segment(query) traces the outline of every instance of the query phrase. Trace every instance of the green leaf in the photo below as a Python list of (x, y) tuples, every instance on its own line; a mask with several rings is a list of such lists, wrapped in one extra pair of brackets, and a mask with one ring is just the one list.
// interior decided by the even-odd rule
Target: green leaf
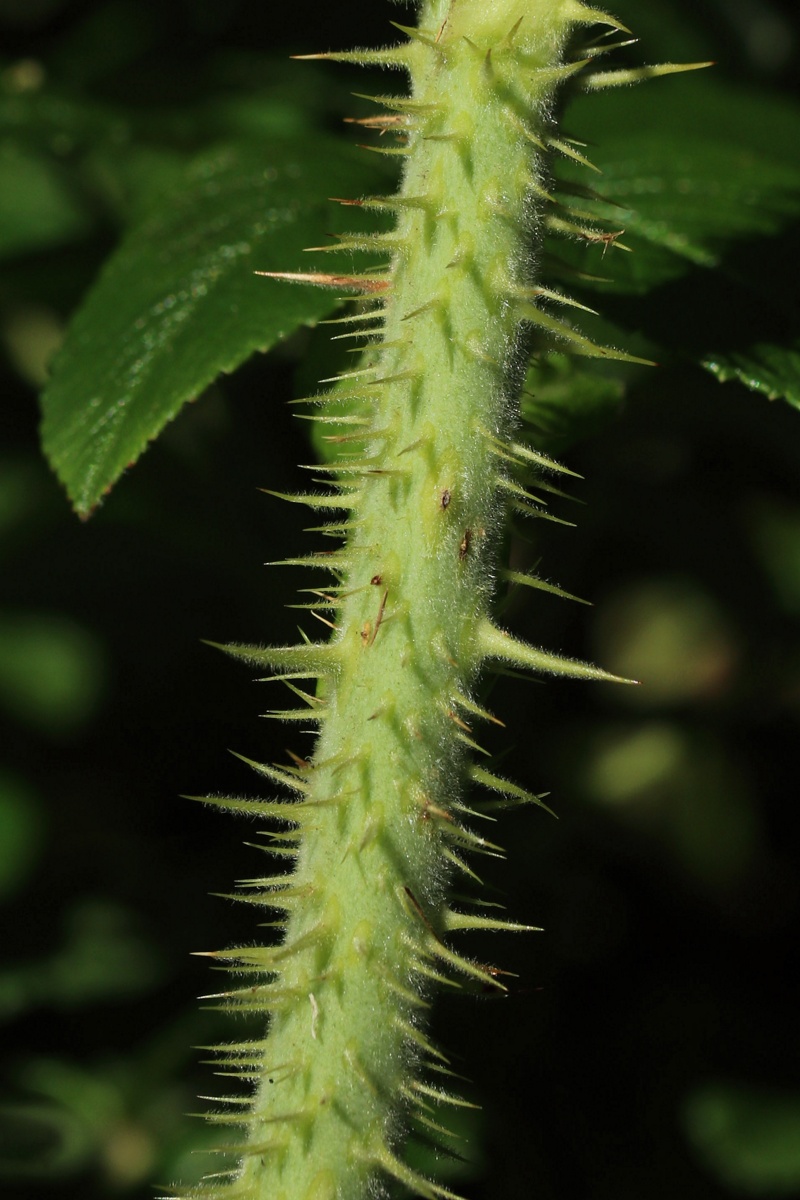
[[(0, 244), (9, 230), (6, 210), (26, 182), (26, 162), (32, 158), (46, 177), (42, 185), (37, 177), (20, 212), (30, 220), (55, 187), (87, 210), (85, 218), (107, 216), (120, 225), (142, 216), (141, 207), (155, 194), (159, 200), (176, 181), (176, 172), (187, 165), (190, 156), (221, 145), (250, 142), (261, 147), (280, 141), (314, 139), (320, 126), (352, 109), (353, 100), (348, 88), (313, 63), (298, 65), (279, 55), (225, 50), (208, 57), (201, 70), (194, 59), (181, 70), (174, 64), (147, 67), (148, 102), (128, 87), (125, 102), (89, 97), (50, 79), (36, 62), (24, 61), (0, 76)], [(3, 166), (3, 154), (24, 158), (25, 164)], [(302, 104), (298, 104), (298, 80), (303, 84)], [(69, 54), (71, 75), (75, 62)]]
[(800, 214), (800, 165), (772, 160), (757, 147), (714, 141), (696, 134), (662, 135), (655, 142), (644, 132), (606, 138), (596, 158), (604, 173), (596, 188), (609, 203), (581, 198), (575, 203), (624, 232), (624, 242), (634, 253), (614, 253), (611, 262), (601, 265), (599, 247), (585, 249), (580, 264), (591, 272), (613, 277), (613, 290), (642, 293), (686, 274), (693, 267), (718, 268), (737, 241), (774, 235)]
[(276, 141), (266, 147), (227, 145), (194, 158), (179, 184), (126, 235), (75, 318), (44, 396), (42, 435), (45, 452), (80, 515), (87, 516), (126, 469), (187, 401), (196, 397), (222, 372), (230, 372), (256, 350), (264, 351), (303, 324), (317, 321), (337, 303), (336, 293), (255, 277), (255, 270), (307, 271), (321, 268), (302, 253), (305, 246), (349, 227), (348, 210), (327, 202), (330, 195), (352, 196), (386, 188), (384, 170), (357, 152), (342, 148), (337, 141), (319, 137), (298, 144)]
[[(93, 160), (103, 161), (109, 154), (124, 162), (131, 149), (131, 123), (120, 110), (100, 102), (83, 100), (42, 85), (16, 94), (0, 94), (0, 197), (1, 225), (8, 232), (8, 206), (15, 201), (19, 219), (39, 231), (16, 250), (36, 250), (90, 232), (102, 212), (117, 197), (105, 195), (104, 173), (96, 168)], [(54, 235), (48, 228), (55, 206), (60, 217)]]
[[(721, 380), (734, 379), (770, 398), (784, 398), (797, 406), (800, 384), (798, 361), (796, 288), (786, 266), (794, 257), (800, 202), (800, 170), (794, 150), (800, 131), (800, 110), (793, 102), (722, 85), (711, 71), (685, 79), (662, 80), (637, 92), (636, 128), (630, 129), (630, 98), (621, 93), (580, 98), (572, 110), (573, 128), (592, 142), (588, 152), (603, 174), (591, 181), (598, 194), (585, 194), (586, 180), (572, 163), (560, 170), (568, 185), (563, 198), (615, 231), (624, 230), (624, 242), (634, 253), (620, 253), (594, 245), (569, 245), (560, 253), (583, 274), (581, 288), (605, 293), (604, 305), (621, 325), (640, 330), (670, 353), (699, 362)], [(630, 297), (651, 296), (646, 307)]]
[[(603, 173), (592, 180), (570, 163), (558, 172), (572, 182), (590, 183), (608, 203), (582, 197), (571, 202), (625, 231), (624, 242), (634, 250), (633, 254), (613, 253), (611, 264), (601, 264), (601, 247), (587, 247), (572, 260), (591, 273), (613, 277), (613, 290), (640, 293), (686, 274), (693, 267), (718, 268), (742, 241), (776, 234), (800, 214), (800, 170), (794, 150), (800, 131), (800, 111), (795, 104), (747, 94), (712, 82), (694, 83), (678, 79), (658, 82), (637, 92), (635, 107), (626, 93), (582, 98), (570, 111), (570, 127), (590, 142), (589, 155)], [(630, 128), (633, 109), (637, 125)]]
[[(729, 84), (721, 79), (716, 67), (705, 70), (652, 81), (631, 91), (625, 88), (584, 95), (574, 101), (568, 113), (570, 131), (586, 140), (601, 167), (600, 158), (612, 132), (617, 140), (628, 134), (646, 134), (657, 147), (660, 137), (702, 137), (714, 143), (751, 147), (773, 160), (790, 164), (797, 161), (794, 149), (800, 117), (800, 109), (797, 102), (782, 95)], [(642, 62), (641, 47), (636, 47), (631, 66)]]
[(735, 380), (771, 400), (783, 399), (800, 409), (800, 340), (789, 346), (757, 344), (744, 351), (735, 351), (707, 356), (701, 364), (722, 382)]

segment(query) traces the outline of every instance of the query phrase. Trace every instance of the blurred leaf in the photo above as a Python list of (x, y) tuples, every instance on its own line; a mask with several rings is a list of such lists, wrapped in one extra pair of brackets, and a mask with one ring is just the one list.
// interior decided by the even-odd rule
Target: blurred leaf
[[(635, 105), (626, 89), (577, 98), (568, 113), (568, 126), (589, 143), (588, 155), (603, 172), (590, 180), (573, 164), (566, 164), (558, 171), (568, 179), (592, 184), (607, 203), (581, 197), (579, 206), (606, 218), (624, 231), (634, 254), (615, 254), (612, 271), (613, 291), (642, 292), (688, 271), (693, 266), (718, 267), (738, 240), (776, 233), (800, 214), (800, 170), (794, 150), (800, 131), (800, 108), (793, 101), (722, 84), (711, 71), (656, 82), (636, 91)], [(601, 251), (598, 247), (583, 250), (591, 271), (596, 274)]]
[[(41, 249), (82, 237), (98, 228), (100, 219), (123, 220), (131, 206), (154, 191), (174, 185), (177, 170), (185, 164), (188, 150), (170, 144), (173, 122), (161, 120), (161, 143), (141, 143), (136, 140), (138, 123), (135, 112), (63, 93), (39, 83), (22, 88), (21, 93), (0, 94), (0, 135), (4, 149), (0, 153), (0, 184), (12, 173), (11, 185), (0, 190), (0, 213), (4, 218), (0, 249), (5, 256)], [(12, 234), (19, 226), (28, 236), (11, 241)], [(57, 207), (60, 225), (51, 211)]]
[[(25, 59), (21, 64), (7, 68), (0, 76), (0, 134), (6, 139), (57, 155), (68, 153), (77, 145), (113, 136), (116, 122), (107, 105), (66, 95), (46, 86), (46, 76), (42, 65)], [(116, 133), (125, 132), (116, 124)]]
[(521, 400), (522, 417), (536, 431), (536, 446), (557, 454), (580, 439), (595, 434), (619, 415), (625, 388), (621, 372), (616, 374), (611, 370), (588, 365), (565, 354), (552, 353), (530, 363)]
[[(595, 194), (565, 197), (611, 230), (624, 230), (624, 242), (634, 253), (615, 253), (612, 268), (601, 268), (599, 246), (568, 246), (563, 253), (572, 266), (587, 273), (581, 286), (619, 296), (643, 294), (690, 276), (683, 297), (661, 291), (666, 313), (651, 317), (662, 326), (650, 333), (676, 352), (696, 359), (721, 380), (735, 379), (765, 396), (800, 403), (800, 353), (794, 335), (798, 319), (796, 289), (785, 267), (793, 252), (785, 241), (800, 216), (800, 170), (794, 150), (800, 135), (800, 110), (795, 103), (730, 88), (703, 71), (701, 79), (661, 81), (637, 94), (636, 127), (630, 128), (629, 98), (621, 94), (581, 98), (571, 110), (576, 130), (595, 142), (587, 152), (600, 169)], [(562, 172), (580, 191), (586, 182), (571, 163)], [(635, 309), (628, 308), (627, 322), (637, 320)], [(592, 275), (613, 276), (612, 282), (592, 279)]]
[[(49, 484), (49, 476), (40, 470), (40, 462), (32, 456), (0, 456), (0, 564), (6, 556), (28, 520), (40, 504)], [(4, 568), (8, 570), (7, 563)]]
[(40, 841), (40, 816), (38, 799), (29, 788), (3, 771), (0, 775), (0, 898), (4, 898), (15, 890), (23, 882), (36, 859)]
[(45, 1179), (70, 1187), (70, 1178), (80, 1171), (98, 1173), (104, 1182), (103, 1195), (124, 1191), (153, 1179), (180, 1179), (186, 1184), (196, 1183), (209, 1170), (207, 1154), (218, 1151), (218, 1130), (202, 1122), (186, 1120), (187, 1110), (198, 1106), (188, 1084), (177, 1081), (176, 1076), (185, 1078), (195, 1054), (188, 1047), (219, 1038), (219, 1026), (193, 1011), (169, 1022), (161, 1022), (155, 1035), (113, 1054), (110, 1058), (76, 1062), (68, 1054), (37, 1057), (20, 1056), (14, 1072), (21, 1098), (0, 1108), (0, 1177)]
[(83, 236), (91, 226), (92, 220), (86, 207), (72, 190), (64, 174), (55, 163), (36, 151), (23, 148), (8, 140), (0, 143), (0, 259), (45, 248)]
[(589, 799), (605, 807), (626, 830), (634, 830), (646, 839), (648, 859), (668, 861), (711, 895), (731, 894), (741, 886), (764, 844), (756, 806), (733, 750), (672, 721), (657, 719), (638, 722), (616, 722), (597, 729), (589, 743), (572, 752), (580, 765), (581, 783)]
[(793, 615), (800, 614), (800, 512), (799, 508), (778, 504), (766, 498), (752, 505), (749, 522), (753, 547), (769, 577), (779, 603), (783, 610)]
[(52, 61), (60, 76), (67, 79), (72, 87), (79, 90), (120, 73), (135, 60), (154, 50), (158, 34), (158, 12), (132, 0), (105, 0), (101, 5), (91, 6), (79, 15), (77, 20), (64, 30), (52, 54)]
[[(460, 1108), (456, 1112), (450, 1111), (441, 1123), (453, 1134), (451, 1139), (442, 1138), (428, 1140), (424, 1128), (416, 1135), (412, 1132), (406, 1149), (407, 1161), (413, 1169), (451, 1184), (474, 1178), (476, 1171), (486, 1166), (485, 1139), (485, 1118), (483, 1113), (475, 1109)], [(452, 1147), (453, 1155), (447, 1152)]]
[(0, 615), (0, 702), (19, 719), (48, 733), (60, 735), (76, 730), (93, 714), (103, 688), (104, 666), (103, 653), (96, 641), (86, 630), (64, 618), (29, 613), (21, 616)]
[(724, 1185), (755, 1195), (789, 1195), (800, 1191), (800, 1093), (768, 1091), (742, 1085), (716, 1084), (699, 1090), (685, 1103), (684, 1124), (690, 1142), (705, 1165)]
[(643, 681), (643, 687), (626, 689), (619, 698), (624, 705), (641, 709), (659, 708), (713, 700), (726, 692), (737, 672), (739, 653), (735, 633), (718, 602), (691, 578), (664, 575), (632, 580), (608, 597), (596, 616), (594, 634), (597, 656), (616, 673)]
[(153, 948), (139, 933), (128, 911), (109, 900), (85, 900), (73, 906), (67, 916), (63, 946), (50, 957), (4, 969), (0, 976), (0, 1018), (9, 1020), (32, 1008), (69, 1009), (100, 1001), (119, 1000), (141, 995), (152, 989), (160, 973)]
[(336, 305), (336, 293), (255, 278), (254, 270), (308, 270), (316, 267), (301, 253), (310, 240), (322, 240), (327, 229), (345, 230), (348, 218), (325, 198), (374, 190), (385, 177), (362, 155), (346, 151), (337, 141), (320, 138), (297, 144), (276, 142), (261, 150), (251, 146), (229, 146), (198, 156), (187, 170), (181, 184), (144, 223), (133, 228), (111, 259), (72, 325), (43, 398), (43, 444), (48, 457), (81, 516), (87, 516), (126, 469), (188, 400), (196, 398), (221, 372), (230, 372), (256, 350), (266, 350), (302, 324), (314, 322)]
[(38, 390), (45, 385), (49, 377), (49, 364), (55, 352), (62, 343), (64, 334), (63, 323), (53, 309), (43, 305), (30, 305), (20, 301), (10, 311), (0, 330), (1, 335), (11, 361), (21, 378)]
[(731, 351), (727, 353), (717, 353), (704, 359), (702, 365), (723, 383), (733, 379), (770, 400), (783, 399), (800, 409), (800, 340), (791, 346), (759, 344), (742, 351)]
[[(685, 274), (692, 266), (718, 268), (737, 240), (773, 235), (800, 215), (800, 167), (793, 158), (774, 159), (757, 144), (744, 145), (736, 138), (716, 140), (708, 136), (702, 120), (697, 120), (701, 132), (663, 127), (655, 133), (640, 129), (619, 134), (605, 134), (593, 156), (603, 173), (596, 186), (606, 203), (593, 198), (579, 198), (578, 206), (624, 230), (624, 241), (635, 253), (614, 253), (613, 266), (602, 273), (613, 275), (613, 290), (642, 293)], [(587, 268), (596, 272), (599, 254), (597, 247), (584, 253)]]
[[(117, 102), (87, 97), (51, 83), (40, 64), (26, 59), (0, 73), (0, 253), (19, 252), (13, 237), (18, 225), (30, 231), (22, 250), (53, 244), (54, 211), (66, 228), (55, 226), (60, 239), (82, 235), (102, 215), (125, 220), (140, 214), (139, 207), (179, 186), (191, 155), (227, 143), (251, 142), (259, 146), (278, 139), (317, 137), (314, 131), (330, 110), (345, 107), (350, 95), (312, 64), (289, 63), (270, 55), (228, 51), (208, 58), (203, 74), (204, 88), (197, 94), (198, 64), (191, 62), (181, 99), (165, 105), (160, 96), (150, 104), (130, 103), (130, 95)], [(77, 211), (82, 223), (66, 224), (65, 213)], [(298, 104), (298, 85), (303, 84), (303, 104)]]
[(613, 10), (616, 17), (636, 32), (637, 42), (630, 59), (637, 65), (651, 53), (658, 53), (659, 60), (682, 62), (701, 61), (710, 58), (708, 34), (704, 34), (701, 26), (680, 18), (676, 8), (675, 0), (648, 0), (647, 5), (643, 5), (637, 0), (615, 0)]
[(11, 26), (18, 24), (23, 27), (34, 26), (68, 5), (68, 0), (3, 0), (2, 7), (2, 15), (3, 21)]
[[(268, 138), (312, 135), (333, 114), (348, 113), (353, 109), (354, 101), (346, 76), (310, 62), (299, 63), (252, 49), (244, 50), (222, 50), (211, 59), (207, 67), (214, 89), (205, 88), (188, 113), (205, 135), (216, 139)], [(302, 103), (298, 98), (302, 89)]]
[(57, 1178), (70, 1174), (83, 1167), (92, 1150), (89, 1131), (75, 1114), (69, 1113), (56, 1103), (39, 1101), (15, 1104), (4, 1104), (0, 1111), (0, 1177)]
[[(627, 89), (614, 89), (581, 96), (574, 101), (567, 114), (567, 123), (576, 136), (583, 136), (590, 146), (590, 157), (595, 154), (598, 166), (605, 170), (605, 147), (623, 141), (625, 130), (650, 139), (655, 148), (663, 137), (668, 142), (677, 139), (691, 146), (697, 136), (716, 146), (754, 150), (769, 161), (797, 169), (795, 147), (800, 118), (800, 106), (789, 97), (724, 82), (714, 67), (705, 70), (654, 81), (631, 92)], [(602, 177), (595, 180), (602, 193)], [(637, 48), (636, 59), (641, 62)]]
[(107, 1068), (89, 1068), (54, 1058), (37, 1058), (26, 1061), (21, 1072), (24, 1088), (37, 1099), (7, 1106), (0, 1113), (0, 1176), (57, 1180), (87, 1169), (100, 1158), (113, 1135), (126, 1121), (125, 1075), (119, 1079)]
[(600, 732), (585, 759), (585, 786), (592, 799), (619, 810), (626, 805), (640, 805), (665, 784), (675, 791), (675, 778), (684, 766), (690, 752), (686, 738), (678, 726), (664, 721), (650, 721), (635, 726), (615, 725)]

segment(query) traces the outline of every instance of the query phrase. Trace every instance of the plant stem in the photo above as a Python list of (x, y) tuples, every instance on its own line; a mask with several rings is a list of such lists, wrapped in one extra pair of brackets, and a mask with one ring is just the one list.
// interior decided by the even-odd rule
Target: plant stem
[(579, 676), (604, 677), (597, 669), (559, 659), (509, 639), (490, 620), (499, 542), (518, 466), (556, 466), (513, 441), (530, 324), (554, 323), (538, 306), (536, 258), (547, 179), (544, 166), (552, 92), (576, 67), (562, 59), (571, 28), (600, 18), (573, 0), (428, 0), (408, 42), (386, 51), (355, 53), (354, 58), (407, 69), (412, 80), (411, 98), (388, 99), (384, 130), (399, 133), (405, 168), (400, 195), (361, 203), (397, 212), (391, 235), (356, 235), (344, 249), (379, 249), (391, 256), (386, 270), (359, 276), (318, 275), (317, 282), (366, 294), (383, 339), (352, 377), (339, 381), (331, 408), (345, 400), (360, 451), (340, 462), (333, 492), (302, 498), (317, 509), (341, 507), (349, 513), (344, 548), (311, 561), (334, 574), (334, 587), (317, 592), (335, 627), (330, 643), (237, 653), (278, 670), (288, 682), (307, 677), (323, 681), (297, 715), (322, 726), (313, 763), (260, 771), (295, 790), (295, 802), (215, 801), (223, 806), (248, 809), (284, 823), (273, 849), (296, 852), (295, 872), (246, 881), (250, 902), (286, 912), (285, 940), (277, 947), (236, 948), (215, 956), (255, 978), (224, 997), (235, 1009), (269, 1014), (266, 1040), (222, 1048), (224, 1065), (258, 1081), (252, 1103), (230, 1098), (218, 1119), (247, 1126), (242, 1165), (230, 1181), (198, 1192), (257, 1200), (357, 1200), (368, 1195), (377, 1175), (392, 1176), (422, 1197), (452, 1194), (404, 1165), (400, 1147), (409, 1122), (439, 1127), (438, 1106), (464, 1103), (446, 1092), (446, 1059), (426, 1038), (425, 1021), (432, 985), (468, 976), (500, 988), (495, 974), (450, 948), (448, 930), (523, 927), (450, 909), (447, 897), (454, 870), (475, 878), (463, 852), (498, 850), (464, 824), (464, 787), (471, 773), (492, 788), (504, 782), (469, 764), (476, 675), (489, 657)]

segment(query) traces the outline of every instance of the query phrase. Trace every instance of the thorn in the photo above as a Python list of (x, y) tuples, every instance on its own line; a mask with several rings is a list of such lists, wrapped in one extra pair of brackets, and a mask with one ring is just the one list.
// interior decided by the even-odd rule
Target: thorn
[(456, 725), (468, 734), (473, 732), (470, 726), (460, 718), (458, 716), (453, 710), (447, 708), (446, 714)]
[(367, 144), (357, 143), (358, 148), (370, 152), (392, 157), (401, 156), (407, 156), (411, 149), (406, 145), (391, 147), (379, 147)]
[(500, 45), (512, 45), (515, 36), (521, 25), (524, 18), (524, 15), (518, 18), (518, 19), (501, 41)]
[(408, 54), (408, 48), (402, 45), (398, 45), (378, 50), (367, 50), (363, 49), (347, 52), (328, 52), (312, 54), (290, 56), (293, 60), (306, 61), (312, 61), (319, 60), (367, 65), (407, 68), (411, 66)]
[(437, 46), (437, 39), (433, 38), (416, 27), (405, 26), (391, 20), (389, 23), (412, 40), (415, 40), (431, 47)]
[(339, 627), (334, 623), (324, 617), (320, 614), (313, 610), (310, 610), (310, 615), (314, 617), (334, 631), (338, 631)]
[(478, 644), (484, 658), (497, 658), (534, 671), (607, 682), (638, 684), (638, 681), (613, 675), (591, 664), (558, 656), (536, 648), (514, 638), (497, 627), (487, 618), (480, 623), (478, 634)]
[(295, 283), (306, 284), (328, 288), (344, 289), (367, 294), (373, 294), (388, 291), (390, 285), (388, 279), (383, 279), (373, 276), (355, 276), (315, 273), (304, 273), (255, 271), (254, 274)]
[(587, 158), (581, 154), (565, 141), (550, 136), (547, 140), (547, 144), (550, 148), (575, 161), (581, 165), (588, 168), (597, 173), (602, 174), (601, 170)]
[(531, 574), (510, 570), (504, 570), (500, 573), (504, 579), (513, 584), (531, 587), (586, 605), (591, 606), (591, 602), (574, 595), (553, 584)]
[(595, 91), (613, 87), (633, 85), (653, 78), (702, 69), (717, 65), (712, 61), (683, 64), (667, 63), (626, 70), (624, 69), (595, 73), (584, 77), (580, 82), (580, 88), (589, 91)]
[(398, 127), (402, 129), (409, 128), (409, 119), (405, 114), (387, 114), (361, 118), (343, 117), (343, 123), (360, 125), (368, 128), (377, 128), (383, 131)]
[(620, 22), (605, 12), (600, 10), (585, 8), (581, 6), (575, 21), (581, 24), (600, 24), (608, 27), (607, 32), (601, 36), (606, 37), (611, 36), (610, 31), (612, 30), (632, 35), (632, 31), (625, 26)]
[(440, 113), (444, 111), (444, 106), (436, 103), (424, 103), (408, 97), (388, 95), (374, 95), (359, 93), (353, 93), (355, 98), (363, 99), (382, 107), (395, 110), (402, 113), (421, 114)]
[(401, 321), (405, 322), (413, 319), (429, 311), (438, 307), (440, 301), (433, 299), (405, 314), (401, 317)]
[(539, 297), (587, 312), (593, 315), (599, 315), (596, 310), (575, 300), (559, 291), (539, 286), (530, 289), (520, 288), (515, 293), (519, 299), (535, 300)]

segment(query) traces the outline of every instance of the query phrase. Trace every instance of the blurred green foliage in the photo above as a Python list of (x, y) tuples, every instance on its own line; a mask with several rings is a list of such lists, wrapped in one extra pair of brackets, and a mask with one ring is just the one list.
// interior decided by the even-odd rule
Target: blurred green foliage
[[(602, 311), (612, 342), (659, 359), (662, 368), (590, 369), (554, 353), (528, 380), (526, 401), (547, 445), (587, 478), (555, 509), (578, 522), (574, 531), (541, 522), (510, 541), (516, 570), (542, 559), (544, 573), (595, 604), (594, 612), (547, 597), (508, 595), (506, 618), (529, 639), (643, 679), (639, 690), (503, 680), (491, 700), (508, 727), (509, 773), (551, 796), (559, 822), (539, 812), (512, 817), (504, 832), (512, 853), (488, 878), (512, 911), (547, 928), (543, 937), (486, 948), (519, 976), (506, 1001), (443, 1001), (436, 1021), (485, 1110), (468, 1124), (457, 1186), (470, 1197), (698, 1200), (800, 1192), (797, 984), (787, 967), (795, 953), (800, 849), (795, 760), (800, 716), (800, 434), (795, 410), (763, 399), (778, 394), (796, 403), (797, 98), (791, 73), (800, 24), (791, 4), (621, 0), (612, 7), (644, 38), (636, 57), (720, 60), (713, 74), (577, 102), (567, 121), (606, 172), (597, 189), (618, 204), (633, 256), (563, 247), (567, 266), (617, 283), (577, 282), (577, 295)], [(0, 1102), (0, 1185), (9, 1197), (139, 1197), (209, 1170), (210, 1130), (186, 1116), (216, 1084), (193, 1047), (245, 1032), (192, 1000), (214, 982), (191, 953), (248, 937), (248, 917), (210, 896), (246, 871), (245, 827), (177, 798), (182, 793), (247, 788), (243, 769), (224, 749), (281, 757), (289, 735), (254, 718), (271, 703), (198, 640), (279, 640), (292, 635), (294, 580), (259, 565), (299, 552), (302, 516), (256, 494), (258, 485), (291, 491), (309, 445), (286, 408), (307, 354), (319, 377), (331, 359), (319, 331), (300, 331), (265, 359), (242, 337), (236, 372), (207, 387), (86, 526), (78, 523), (40, 456), (35, 398), (54, 348), (109, 254), (123, 254), (200, 161), (225, 146), (249, 156), (281, 142), (329, 147), (365, 78), (286, 62), (287, 54), (389, 40), (384, 5), (206, 6), (183, 0), (0, 0), (0, 373), (0, 894), (3, 910), (0, 1016), (6, 1041)], [(113, 324), (130, 298), (109, 270), (103, 303)], [(189, 221), (191, 196), (172, 212)]]
[(688, 1135), (702, 1160), (734, 1190), (748, 1194), (796, 1195), (800, 1172), (800, 1141), (797, 1134), (800, 1123), (800, 1092), (784, 1093), (738, 1085), (714, 1084), (699, 1089), (686, 1102), (684, 1119)]

